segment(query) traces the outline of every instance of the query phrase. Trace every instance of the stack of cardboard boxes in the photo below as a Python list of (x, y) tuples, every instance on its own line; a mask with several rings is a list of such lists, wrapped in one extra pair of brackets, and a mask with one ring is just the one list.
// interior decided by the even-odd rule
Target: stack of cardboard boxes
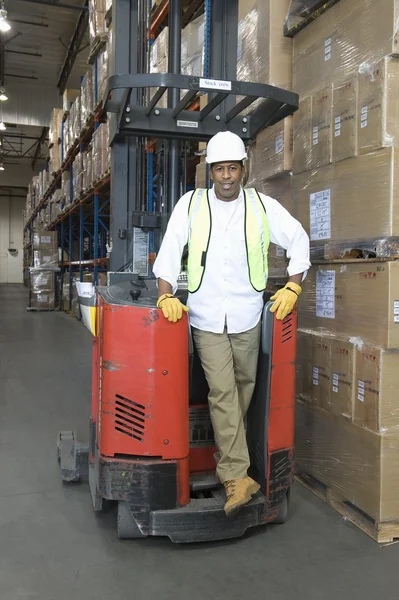
[(59, 271), (58, 262), (58, 244), (56, 232), (38, 231), (34, 233), (32, 242), (33, 250), (33, 261), (32, 265), (29, 269), (29, 307), (36, 310), (54, 310), (56, 307), (56, 276)]
[(294, 36), (293, 87), (300, 95), (300, 107), (294, 118), (293, 196), (295, 214), (310, 235), (313, 265), (304, 284), (299, 304), (298, 367), (297, 391), (301, 399), (298, 405), (296, 446), (298, 470), (319, 480), (343, 500), (352, 504), (377, 522), (399, 521), (399, 497), (395, 483), (399, 476), (399, 401), (396, 396), (396, 373), (399, 369), (399, 264), (391, 259), (398, 255), (399, 199), (399, 59), (392, 56), (397, 44), (398, 0), (340, 0)]

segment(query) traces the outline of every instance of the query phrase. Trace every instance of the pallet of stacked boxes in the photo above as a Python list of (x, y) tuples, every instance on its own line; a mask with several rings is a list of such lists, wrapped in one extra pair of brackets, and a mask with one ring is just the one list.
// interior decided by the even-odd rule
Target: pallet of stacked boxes
[(399, 536), (399, 494), (396, 486), (399, 476), (399, 404), (395, 395), (395, 373), (399, 368), (399, 263), (395, 259), (399, 258), (399, 60), (393, 56), (397, 42), (397, 0), (340, 0), (294, 36), (293, 88), (301, 95), (300, 107), (294, 118), (293, 196), (295, 214), (310, 235), (313, 266), (304, 284), (299, 310), (298, 358), (297, 469), (300, 480), (342, 514), (379, 542), (390, 541)]
[(34, 231), (33, 238), (33, 261), (29, 271), (29, 304), (26, 310), (33, 311), (43, 311), (54, 310), (58, 308), (58, 300), (56, 292), (57, 288), (57, 280), (60, 271), (58, 257), (58, 250), (57, 233), (42, 230)]

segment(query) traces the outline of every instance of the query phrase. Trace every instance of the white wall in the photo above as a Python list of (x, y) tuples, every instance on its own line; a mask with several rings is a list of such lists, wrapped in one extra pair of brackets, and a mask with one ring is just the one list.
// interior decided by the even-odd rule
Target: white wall
[[(23, 218), (22, 214), (25, 204), (24, 198), (12, 198), (11, 201), (7, 198), (0, 197), (0, 283), (23, 283)], [(18, 250), (17, 254), (13, 256), (8, 252), (8, 248), (14, 248)], [(10, 230), (11, 232), (11, 241), (10, 238)]]

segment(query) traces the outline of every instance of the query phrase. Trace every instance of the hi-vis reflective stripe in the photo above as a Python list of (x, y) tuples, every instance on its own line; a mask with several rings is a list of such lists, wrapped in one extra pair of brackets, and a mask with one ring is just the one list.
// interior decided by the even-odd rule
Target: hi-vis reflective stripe
[[(261, 201), (255, 189), (253, 188), (248, 188), (244, 190), (246, 197), (250, 200), (259, 228), (261, 248), (264, 268), (264, 276), (267, 283), (268, 272), (267, 263), (267, 256), (269, 244), (270, 242), (268, 238), (267, 243), (267, 248), (265, 248), (265, 229), (264, 225), (265, 213), (264, 209), (260, 207)], [(263, 213), (262, 215), (261, 210)]]
[(188, 242), (190, 246), (192, 226), (198, 214), (202, 202), (204, 198), (207, 194), (207, 189), (196, 189), (193, 194), (190, 201), (189, 210), (189, 233)]
[[(247, 259), (249, 280), (252, 286), (256, 291), (261, 292), (265, 289), (268, 275), (268, 250), (270, 238), (269, 224), (264, 206), (256, 190), (251, 188), (244, 191), (245, 220), (244, 227)], [(200, 288), (206, 267), (207, 255), (211, 236), (212, 224), (212, 214), (207, 190), (197, 188), (191, 197), (189, 209), (188, 260), (187, 264), (188, 284), (188, 291), (193, 294)]]

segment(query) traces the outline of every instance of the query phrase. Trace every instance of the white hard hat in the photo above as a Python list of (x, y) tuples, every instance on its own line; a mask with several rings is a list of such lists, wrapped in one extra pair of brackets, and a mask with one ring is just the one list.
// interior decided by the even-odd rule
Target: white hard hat
[(218, 133), (210, 139), (207, 145), (206, 162), (209, 164), (230, 161), (242, 161), (247, 159), (247, 155), (244, 143), (239, 136), (231, 132), (226, 131)]

